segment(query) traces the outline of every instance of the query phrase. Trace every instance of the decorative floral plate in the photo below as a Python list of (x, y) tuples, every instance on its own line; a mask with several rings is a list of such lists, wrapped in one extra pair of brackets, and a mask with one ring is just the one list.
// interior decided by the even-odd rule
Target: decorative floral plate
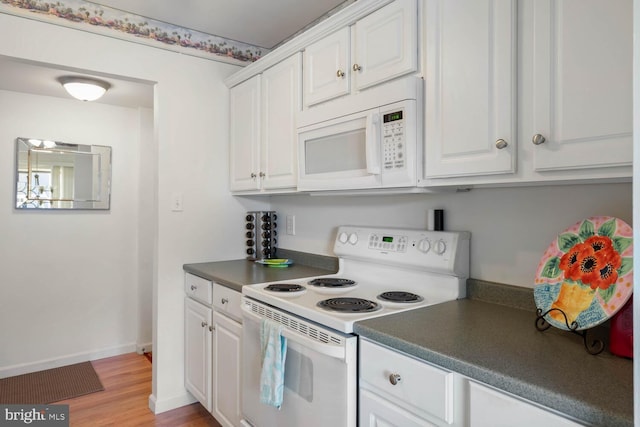
[(581, 330), (590, 328), (604, 322), (620, 310), (630, 297), (633, 290), (633, 249), (632, 228), (619, 218), (600, 216), (582, 220), (558, 235), (545, 251), (538, 266), (535, 281), (534, 296), (535, 304), (548, 323), (555, 327), (566, 330)]

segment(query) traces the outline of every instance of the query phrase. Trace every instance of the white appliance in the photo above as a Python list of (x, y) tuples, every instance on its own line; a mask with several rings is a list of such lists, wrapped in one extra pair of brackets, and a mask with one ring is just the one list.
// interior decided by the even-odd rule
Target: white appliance
[[(355, 427), (357, 422), (357, 337), (353, 333), (353, 325), (357, 321), (424, 307), (464, 297), (469, 268), (469, 232), (440, 232), (408, 229), (340, 226), (333, 250), (339, 258), (339, 271), (332, 275), (281, 282), (257, 284), (243, 287), (243, 425), (258, 427), (314, 427), (318, 426)], [(280, 410), (260, 403), (259, 387), (262, 362), (260, 352), (260, 324), (263, 317), (282, 324), (287, 342), (283, 404)]]
[(298, 116), (298, 191), (369, 189), (415, 187), (422, 168), (421, 144), (423, 132), (422, 79), (412, 76), (374, 87), (365, 91), (301, 111)]

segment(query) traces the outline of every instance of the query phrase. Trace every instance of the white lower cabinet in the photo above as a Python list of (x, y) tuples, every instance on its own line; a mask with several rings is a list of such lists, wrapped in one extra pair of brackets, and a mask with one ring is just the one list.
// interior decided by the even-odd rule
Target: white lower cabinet
[(185, 289), (187, 293), (185, 300), (185, 387), (216, 419), (224, 427), (239, 427), (241, 418), (241, 376), (240, 367), (242, 327), (240, 315), (240, 293), (186, 272), (185, 279)]
[(359, 381), (359, 427), (514, 427), (537, 427), (541, 426), (576, 427), (581, 425), (534, 403), (470, 379), (464, 376), (381, 345), (360, 338)]
[(557, 427), (576, 427), (581, 425), (518, 398), (497, 390), (469, 380), (468, 399), (469, 427), (511, 427), (515, 426), (526, 427), (552, 426)]
[(212, 309), (188, 297), (185, 300), (185, 388), (209, 411), (211, 411), (211, 350), (212, 336), (209, 327), (212, 323)]
[(454, 406), (456, 394), (460, 388), (455, 384), (454, 373), (416, 359), (401, 353), (365, 340), (360, 340), (359, 384), (360, 412), (360, 427), (423, 426), (461, 426), (458, 414)]
[(214, 327), (213, 343), (212, 402), (212, 414), (223, 427), (239, 426), (241, 419), (241, 349), (242, 325), (214, 309), (213, 315)]

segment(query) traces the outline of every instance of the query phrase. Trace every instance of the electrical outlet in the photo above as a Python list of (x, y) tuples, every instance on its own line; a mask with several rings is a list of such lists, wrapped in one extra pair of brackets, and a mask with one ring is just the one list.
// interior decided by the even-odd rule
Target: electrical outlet
[(286, 234), (289, 235), (295, 235), (295, 215), (287, 215), (286, 218)]
[(182, 193), (174, 193), (172, 194), (171, 203), (171, 210), (175, 212), (179, 212), (183, 211), (183, 197)]

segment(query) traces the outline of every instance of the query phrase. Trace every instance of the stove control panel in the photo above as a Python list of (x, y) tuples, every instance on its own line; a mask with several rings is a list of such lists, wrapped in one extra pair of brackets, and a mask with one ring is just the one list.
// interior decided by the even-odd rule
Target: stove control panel
[(468, 277), (469, 265), (469, 249), (470, 233), (466, 232), (440, 231), (431, 231), (410, 229), (366, 227), (350, 226), (341, 226), (338, 231), (334, 247), (334, 253), (340, 257), (377, 261), (387, 264), (401, 265), (418, 269), (448, 274), (452, 274), (463, 277)]
[(369, 236), (369, 248), (374, 249), (390, 251), (397, 252), (406, 252), (408, 239), (405, 235), (384, 234), (370, 233)]

